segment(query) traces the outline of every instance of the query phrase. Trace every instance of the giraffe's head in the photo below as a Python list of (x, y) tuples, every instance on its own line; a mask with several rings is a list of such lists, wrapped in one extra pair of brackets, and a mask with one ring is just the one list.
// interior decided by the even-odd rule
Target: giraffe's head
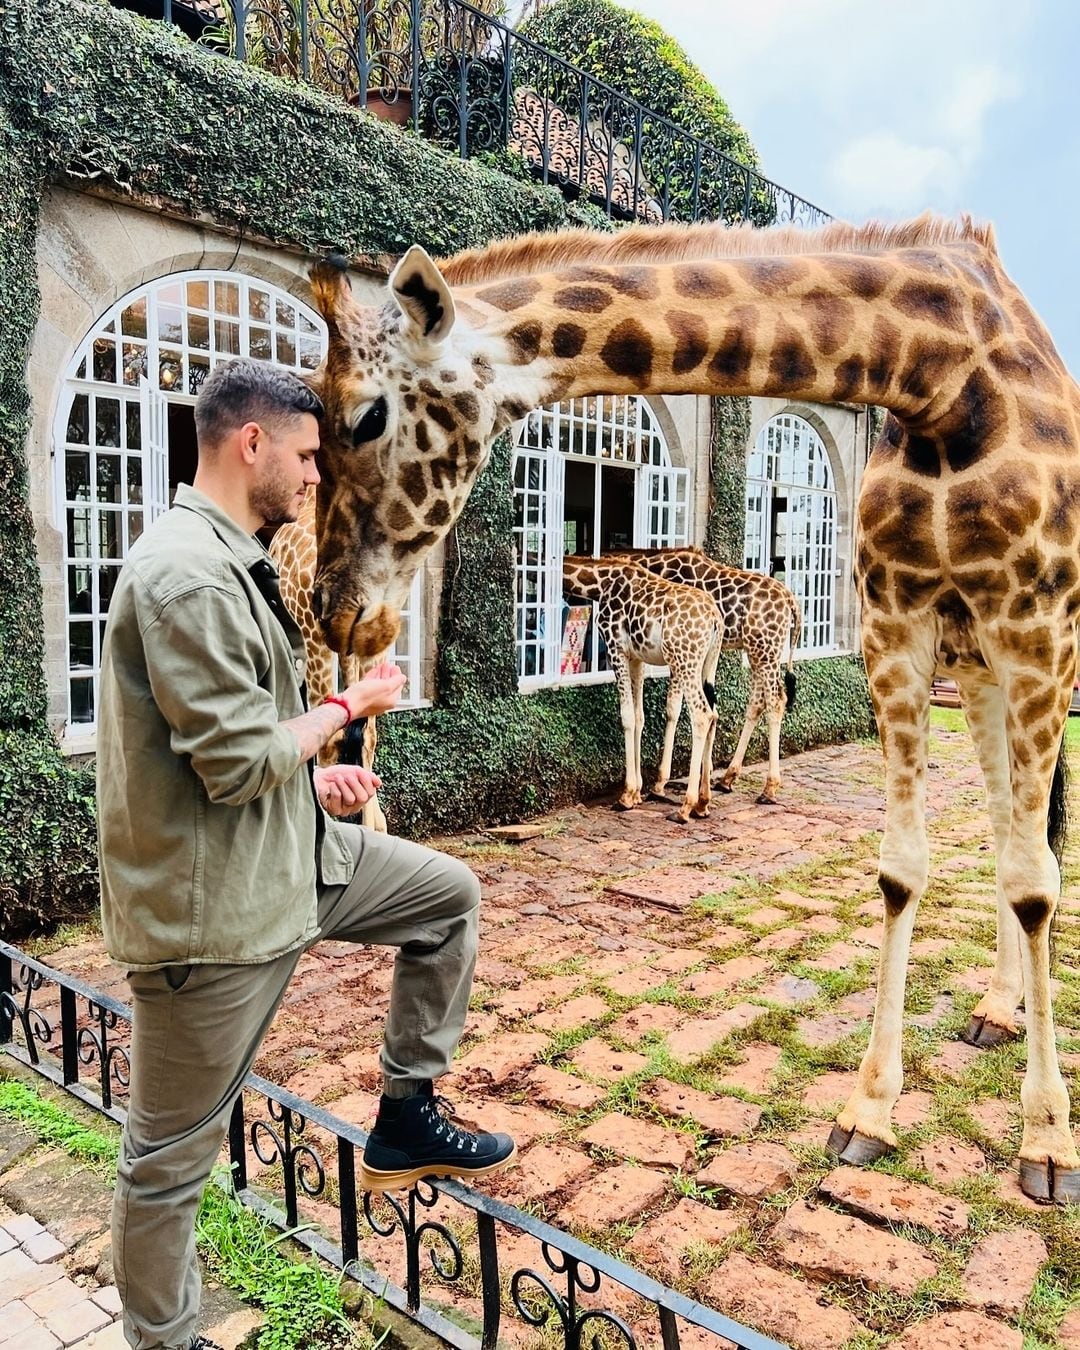
[(387, 300), (378, 308), (356, 302), (343, 268), (327, 262), (316, 264), (310, 275), (316, 304), (328, 326), (328, 355), (312, 381), (323, 401), (317, 517), (318, 561), (312, 602), (328, 644), (339, 653), (371, 658), (394, 642), (401, 608), (423, 558), (454, 524), (488, 455), (498, 416), (491, 365), (464, 342), (455, 326), (455, 304), (444, 278), (423, 249), (412, 247), (389, 277)]

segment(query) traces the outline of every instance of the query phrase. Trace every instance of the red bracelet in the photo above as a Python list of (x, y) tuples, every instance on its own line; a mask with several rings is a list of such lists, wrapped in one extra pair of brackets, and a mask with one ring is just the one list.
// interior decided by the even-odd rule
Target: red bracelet
[(353, 721), (353, 716), (348, 704), (344, 698), (337, 695), (325, 698), (321, 706), (333, 704), (342, 708), (346, 711), (347, 719), (344, 725), (347, 726)]

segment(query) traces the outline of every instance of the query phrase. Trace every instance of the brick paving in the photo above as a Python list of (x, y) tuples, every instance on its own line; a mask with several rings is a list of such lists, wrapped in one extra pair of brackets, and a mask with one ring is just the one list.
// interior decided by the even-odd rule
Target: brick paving
[(121, 1350), (126, 1344), (118, 1326), (111, 1331), (119, 1316), (119, 1297), (114, 1284), (99, 1284), (91, 1278), (78, 1283), (67, 1276), (64, 1260), (68, 1248), (35, 1219), (0, 1206), (0, 1346), (7, 1350), (56, 1350), (60, 1347), (92, 1347), (96, 1350)]
[[(465, 1037), (452, 1073), (440, 1085), (466, 1118), (518, 1130), (519, 1162), (489, 1189), (791, 1346), (1003, 1347), (1080, 1345), (1080, 1216), (1038, 1208), (1020, 1195), (1014, 1174), (1024, 1042), (985, 1053), (957, 1041), (993, 964), (995, 902), (991, 842), (978, 771), (967, 735), (934, 729), (929, 790), (933, 880), (919, 917), (909, 983), (904, 1092), (895, 1114), (900, 1150), (865, 1174), (834, 1168), (823, 1151), (831, 1113), (846, 1096), (869, 1032), (881, 918), (874, 863), (883, 816), (881, 753), (870, 744), (833, 747), (787, 759), (782, 807), (758, 807), (760, 766), (714, 804), (710, 818), (681, 828), (658, 802), (624, 814), (594, 802), (542, 818), (529, 839), (513, 844), (481, 834), (436, 841), (471, 864), (483, 884), (482, 948)], [(390, 964), (384, 952), (325, 943), (304, 958), (256, 1068), (270, 1078), (356, 1119), (378, 1088), (376, 1052), (389, 993)], [(1066, 891), (1057, 934), (1057, 1013), (1064, 1069), (1075, 1100), (1080, 1100), (1080, 913), (1076, 887), (1080, 837), (1066, 854)], [(47, 958), (124, 999), (124, 980), (91, 934)], [(629, 1292), (606, 1284), (586, 1305), (612, 1308), (633, 1325), (642, 1345), (659, 1346), (659, 1330)], [(505, 1230), (501, 1269), (546, 1268), (535, 1241)], [(392, 1279), (403, 1282), (404, 1254), (364, 1228), (362, 1250)], [(424, 1263), (427, 1296), (475, 1317), (476, 1292), (441, 1284)], [(443, 1197), (431, 1215), (463, 1232), (461, 1210)], [(334, 1232), (334, 1211), (313, 1201), (308, 1212)]]

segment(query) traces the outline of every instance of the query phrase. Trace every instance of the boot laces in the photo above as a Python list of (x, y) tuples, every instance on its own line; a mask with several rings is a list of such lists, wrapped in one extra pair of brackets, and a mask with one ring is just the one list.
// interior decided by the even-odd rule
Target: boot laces
[(453, 1122), (458, 1120), (453, 1104), (445, 1097), (437, 1095), (432, 1097), (427, 1106), (427, 1114), (435, 1125), (436, 1136), (442, 1139), (457, 1150), (475, 1152), (477, 1145), (476, 1135), (456, 1126)]

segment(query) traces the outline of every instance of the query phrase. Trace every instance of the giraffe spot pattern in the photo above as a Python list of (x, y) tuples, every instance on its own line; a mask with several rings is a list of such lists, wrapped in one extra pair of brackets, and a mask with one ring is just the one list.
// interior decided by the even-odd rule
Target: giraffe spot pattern
[(553, 302), (557, 307), (576, 312), (596, 314), (602, 312), (610, 306), (613, 301), (611, 295), (606, 291), (593, 286), (578, 285), (563, 288), (554, 293)]
[(635, 319), (626, 319), (612, 329), (600, 351), (600, 357), (613, 373), (631, 380), (643, 388), (651, 375), (653, 357), (653, 344), (649, 332)]
[(954, 285), (916, 279), (903, 284), (890, 296), (892, 305), (907, 317), (932, 323), (936, 327), (961, 332), (966, 328), (959, 289)]
[(772, 297), (789, 290), (807, 275), (806, 267), (802, 263), (780, 258), (767, 258), (749, 262), (744, 270), (745, 277), (749, 284), (761, 294)]
[(770, 361), (770, 374), (782, 391), (798, 390), (810, 386), (816, 372), (816, 365), (812, 354), (798, 330), (782, 322), (778, 325), (777, 334)]
[(586, 329), (579, 324), (564, 322), (557, 325), (554, 330), (552, 340), (552, 348), (555, 356), (561, 359), (573, 358), (579, 354), (584, 346), (586, 338)]
[(461, 392), (453, 395), (453, 405), (467, 424), (475, 424), (479, 419), (479, 402), (471, 392)]
[(487, 288), (477, 293), (477, 299), (486, 304), (505, 312), (511, 312), (531, 302), (541, 289), (539, 282), (531, 278), (517, 278), (511, 281)]
[(960, 472), (983, 458), (1001, 443), (1007, 426), (1007, 412), (1002, 394), (983, 369), (976, 369), (969, 376), (955, 402), (935, 424), (935, 432), (944, 440), (946, 460), (952, 472)]
[(732, 287), (728, 279), (717, 269), (695, 264), (679, 264), (672, 269), (672, 284), (677, 295), (697, 299), (721, 299), (731, 294)]
[(426, 413), (428, 417), (447, 432), (452, 432), (456, 426), (455, 418), (450, 410), (442, 402), (434, 403), (426, 404)]

